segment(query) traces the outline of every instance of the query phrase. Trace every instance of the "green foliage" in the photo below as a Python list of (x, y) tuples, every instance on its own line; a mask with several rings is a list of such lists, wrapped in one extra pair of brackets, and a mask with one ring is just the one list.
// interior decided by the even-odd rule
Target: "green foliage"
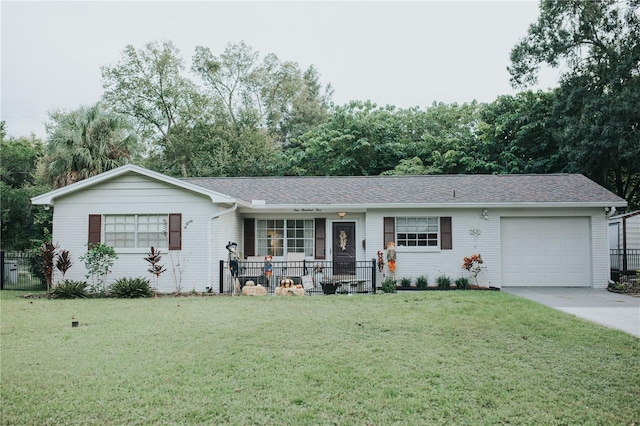
[(47, 128), (48, 137), (47, 154), (45, 161), (44, 175), (49, 183), (58, 188), (112, 169), (127, 163), (136, 156), (138, 149), (137, 139), (130, 125), (122, 116), (106, 110), (99, 103), (89, 107), (83, 107), (69, 113), (57, 112), (51, 114), (51, 122)]
[(437, 288), (441, 290), (449, 290), (451, 287), (452, 282), (451, 278), (443, 274), (436, 278)]
[(640, 123), (640, 75), (637, 70), (640, 59), (640, 2), (633, 0), (616, 1), (612, 0), (596, 1), (569, 0), (565, 1), (544, 1), (540, 3), (540, 15), (537, 22), (531, 25), (527, 35), (512, 49), (510, 73), (513, 86), (525, 86), (535, 83), (540, 65), (545, 64), (563, 70), (560, 87), (556, 94), (553, 112), (557, 125), (557, 140), (562, 141), (561, 152), (568, 160), (567, 171), (582, 173), (613, 190), (620, 196), (628, 200), (632, 207), (640, 204), (640, 147), (638, 130)]
[(87, 270), (86, 278), (91, 278), (92, 282), (90, 289), (91, 294), (104, 294), (107, 290), (107, 284), (106, 282), (108, 274), (111, 272), (111, 268), (118, 257), (113, 247), (111, 247), (102, 243), (97, 243), (84, 255), (79, 258), (84, 263)]
[(385, 293), (396, 293), (397, 291), (396, 285), (395, 281), (390, 277), (386, 277), (381, 284), (381, 290)]
[(424, 289), (428, 287), (428, 278), (426, 275), (422, 275), (416, 278), (416, 285), (419, 289), (420, 288)]
[(111, 285), (110, 294), (117, 298), (135, 298), (150, 297), (153, 292), (148, 279), (144, 278), (122, 278), (117, 280)]
[(469, 287), (469, 279), (465, 277), (460, 277), (456, 279), (454, 283), (455, 283), (457, 289), (468, 289)]
[(412, 281), (410, 278), (406, 277), (402, 277), (400, 280), (399, 285), (403, 287), (407, 287), (411, 286)]
[(1, 245), (4, 250), (21, 251), (38, 247), (41, 243), (50, 238), (50, 224), (52, 212), (33, 207), (30, 202), (30, 198), (51, 189), (40, 184), (36, 173), (37, 165), (43, 154), (43, 142), (35, 137), (7, 138), (1, 132), (0, 145), (0, 227)]
[(49, 298), (60, 299), (68, 299), (85, 298), (89, 296), (86, 290), (87, 283), (83, 281), (64, 280), (55, 286), (54, 286), (49, 293)]

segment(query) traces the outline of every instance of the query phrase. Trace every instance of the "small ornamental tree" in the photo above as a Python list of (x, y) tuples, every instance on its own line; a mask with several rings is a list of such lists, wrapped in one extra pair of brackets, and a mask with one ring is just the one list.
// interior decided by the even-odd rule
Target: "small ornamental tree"
[(478, 281), (477, 276), (482, 270), (482, 266), (483, 262), (482, 258), (480, 254), (474, 254), (470, 256), (463, 258), (463, 263), (462, 268), (468, 271), (475, 282), (475, 285), (478, 285)]
[(108, 275), (111, 271), (111, 268), (118, 257), (113, 247), (108, 246), (102, 243), (97, 243), (84, 255), (79, 258), (82, 261), (84, 261), (87, 271), (86, 278), (91, 278), (92, 282), (90, 289), (91, 293), (98, 294), (104, 294), (107, 289), (106, 280)]
[(62, 274), (63, 281), (67, 271), (73, 264), (70, 254), (68, 250), (63, 250), (56, 254), (55, 261), (55, 266)]
[(144, 258), (149, 264), (148, 272), (150, 272), (154, 277), (154, 286), (157, 291), (158, 285), (158, 281), (161, 274), (166, 271), (163, 265), (158, 264), (161, 260), (161, 252), (153, 247), (151, 247), (146, 257)]
[(50, 291), (52, 286), (54, 265), (55, 261), (56, 253), (58, 246), (53, 244), (51, 241), (46, 241), (40, 246), (38, 256), (38, 264), (46, 280), (47, 286), (47, 290)]

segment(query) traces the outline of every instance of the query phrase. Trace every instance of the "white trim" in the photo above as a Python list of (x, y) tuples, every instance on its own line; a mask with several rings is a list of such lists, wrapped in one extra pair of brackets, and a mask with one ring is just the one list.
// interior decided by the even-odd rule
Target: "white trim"
[[(193, 192), (207, 196), (215, 203), (236, 203), (235, 199), (224, 194), (217, 192), (208, 190), (200, 186), (179, 180), (157, 172), (155, 172), (132, 164), (128, 164), (97, 175), (32, 198), (31, 199), (32, 204), (37, 205), (54, 205), (55, 199), (62, 196), (70, 194), (94, 185), (128, 173), (134, 173)], [(248, 205), (247, 203), (241, 203)]]

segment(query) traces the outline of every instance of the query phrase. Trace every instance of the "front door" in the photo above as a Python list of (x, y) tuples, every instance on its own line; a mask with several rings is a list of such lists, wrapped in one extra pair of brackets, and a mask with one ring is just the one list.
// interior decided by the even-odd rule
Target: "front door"
[(334, 222), (332, 229), (332, 250), (334, 275), (355, 275), (356, 248), (355, 231), (355, 222)]

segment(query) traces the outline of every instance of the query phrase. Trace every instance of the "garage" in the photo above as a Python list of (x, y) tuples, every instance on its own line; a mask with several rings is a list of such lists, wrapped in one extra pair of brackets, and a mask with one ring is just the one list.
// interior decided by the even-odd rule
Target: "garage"
[(590, 229), (588, 217), (544, 217), (530, 218), (502, 217), (501, 222), (501, 247), (502, 285), (506, 287), (524, 286), (591, 287), (591, 260)]

